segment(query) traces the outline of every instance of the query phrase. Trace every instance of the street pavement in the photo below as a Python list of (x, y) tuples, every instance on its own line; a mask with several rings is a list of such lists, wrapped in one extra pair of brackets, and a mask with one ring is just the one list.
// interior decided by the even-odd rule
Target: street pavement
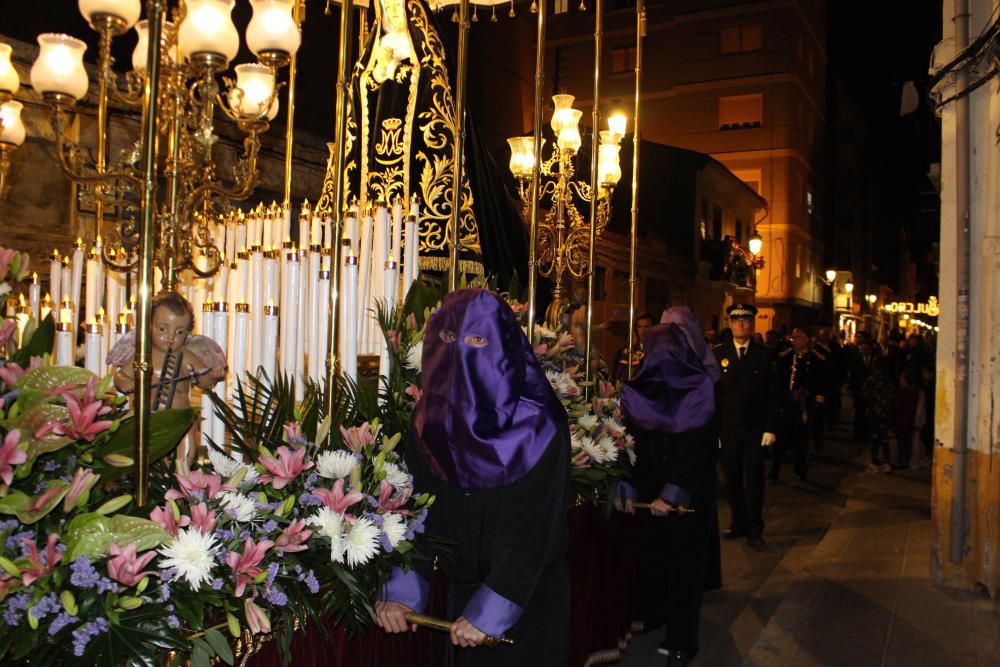
[[(850, 412), (847, 404), (841, 422), (828, 429), (825, 452), (812, 455), (808, 484), (797, 481), (787, 464), (780, 482), (768, 485), (765, 498), (766, 552), (758, 553), (741, 541), (722, 541), (723, 588), (705, 595), (700, 630), (700, 650), (691, 667), (799, 667), (992, 666), (1000, 663), (1000, 604), (978, 595), (938, 588), (929, 582), (930, 530), (930, 473), (924, 470), (877, 474), (866, 473), (867, 454), (850, 441)], [(663, 632), (634, 636), (620, 663), (621, 667), (663, 666), (665, 660), (655, 652)], [(720, 526), (727, 527), (730, 513), (724, 499), (720, 499)]]

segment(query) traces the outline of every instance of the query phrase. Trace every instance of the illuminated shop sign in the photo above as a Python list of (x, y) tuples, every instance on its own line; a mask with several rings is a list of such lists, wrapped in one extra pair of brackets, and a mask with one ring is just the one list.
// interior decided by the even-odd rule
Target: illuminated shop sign
[(895, 302), (884, 305), (884, 309), (890, 313), (923, 314), (932, 317), (937, 317), (939, 314), (939, 305), (937, 297), (931, 296), (926, 303), (901, 302)]

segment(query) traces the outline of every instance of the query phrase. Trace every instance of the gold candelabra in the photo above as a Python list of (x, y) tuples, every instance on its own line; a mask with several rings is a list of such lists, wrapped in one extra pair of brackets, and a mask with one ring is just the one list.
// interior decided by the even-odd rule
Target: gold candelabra
[[(278, 111), (276, 72), (289, 63), (300, 43), (300, 26), (293, 11), (301, 0), (252, 0), (254, 11), (245, 39), (259, 61), (234, 66), (235, 78), (223, 75), (239, 50), (240, 36), (230, 16), (234, 0), (179, 0), (153, 3), (170, 20), (160, 20), (158, 56), (153, 148), (157, 196), (153, 204), (154, 261), (163, 273), (163, 289), (174, 289), (179, 273), (187, 268), (200, 278), (215, 274), (224, 260), (213, 242), (209, 225), (231, 213), (233, 201), (247, 198), (259, 182), (260, 138)], [(150, 29), (149, 20), (138, 22), (141, 0), (81, 0), (79, 9), (99, 36), (96, 156), (92, 160), (67, 134), (76, 101), (85, 95), (89, 85), (82, 61), (85, 45), (69, 35), (39, 35), (40, 54), (32, 69), (32, 83), (51, 108), (58, 161), (64, 174), (94, 201), (95, 233), (105, 237), (102, 261), (113, 270), (128, 271), (137, 266), (145, 180), (142, 161), (148, 139), (144, 135), (109, 161), (108, 107), (112, 102), (129, 109), (142, 109), (152, 86), (148, 74)], [(231, 122), (242, 135), (242, 152), (236, 159), (228, 179), (223, 178), (213, 149), (220, 136), (215, 124), (219, 115)], [(130, 71), (121, 77), (112, 70), (111, 41), (134, 27), (139, 35)], [(112, 224), (104, 227), (107, 211), (118, 211)]]
[(614, 190), (621, 175), (619, 159), (620, 143), (625, 131), (625, 117), (616, 115), (609, 118), (609, 129), (600, 133), (601, 141), (598, 151), (598, 175), (596, 197), (592, 184), (576, 178), (575, 158), (582, 143), (579, 129), (580, 111), (572, 108), (573, 95), (562, 94), (553, 96), (555, 107), (551, 122), (557, 141), (549, 158), (541, 164), (539, 172), (542, 180), (533, 202), (530, 187), (535, 161), (535, 137), (515, 137), (508, 139), (511, 150), (510, 170), (518, 182), (518, 194), (524, 208), (525, 218), (529, 219), (533, 206), (548, 207), (544, 217), (538, 221), (535, 242), (537, 246), (537, 268), (539, 275), (554, 279), (553, 300), (546, 313), (546, 320), (553, 324), (568, 304), (568, 289), (565, 279), (567, 272), (573, 281), (586, 277), (590, 271), (590, 225), (577, 208), (577, 201), (596, 207), (596, 235), (600, 235), (608, 224)]

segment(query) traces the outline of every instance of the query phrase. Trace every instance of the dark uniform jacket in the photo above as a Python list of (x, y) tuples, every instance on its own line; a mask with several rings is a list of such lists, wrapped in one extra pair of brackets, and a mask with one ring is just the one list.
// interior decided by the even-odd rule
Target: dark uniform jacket
[(809, 350), (799, 355), (790, 349), (779, 355), (777, 362), (778, 380), (780, 389), (782, 417), (788, 417), (800, 414), (802, 410), (807, 410), (816, 403), (822, 403), (827, 389), (828, 380), (825, 359), (813, 350)]
[(716, 387), (716, 404), (720, 427), (724, 434), (727, 430), (736, 429), (759, 433), (768, 432), (776, 433), (778, 414), (777, 385), (772, 351), (765, 346), (751, 341), (743, 360), (739, 359), (735, 344), (730, 340), (712, 349), (720, 365), (721, 378)]

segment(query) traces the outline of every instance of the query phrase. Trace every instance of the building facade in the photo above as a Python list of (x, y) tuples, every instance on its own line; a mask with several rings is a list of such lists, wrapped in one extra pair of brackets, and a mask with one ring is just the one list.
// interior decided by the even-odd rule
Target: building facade
[[(826, 3), (820, 0), (676, 0), (661, 2), (648, 2), (642, 90), (643, 138), (711, 155), (764, 198), (769, 205), (753, 220), (741, 220), (735, 239), (744, 246), (755, 227), (763, 239), (764, 268), (759, 272), (756, 297), (762, 316), (759, 326), (770, 328), (817, 320), (823, 301), (823, 226), (828, 202), (825, 168), (826, 110)], [(589, 119), (592, 103), (593, 15), (574, 11), (554, 16), (549, 30), (547, 66), (552, 89), (577, 94), (577, 105)], [(632, 113), (635, 56), (634, 3), (624, 0), (614, 4), (605, 18), (604, 80), (602, 113), (618, 110)], [(714, 210), (721, 202), (707, 201), (701, 220), (710, 236), (717, 231)]]

